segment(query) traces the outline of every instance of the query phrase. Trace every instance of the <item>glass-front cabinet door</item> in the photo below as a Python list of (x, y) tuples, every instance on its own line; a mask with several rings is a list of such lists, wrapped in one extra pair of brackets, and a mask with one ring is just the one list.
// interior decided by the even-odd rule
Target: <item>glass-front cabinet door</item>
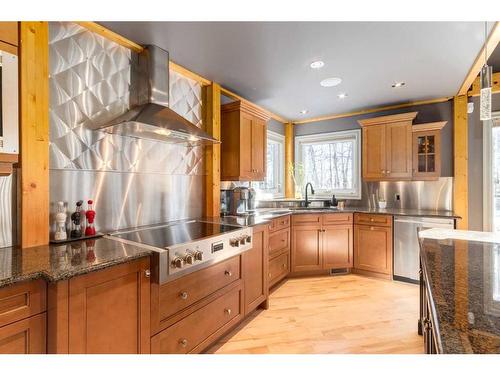
[(440, 131), (435, 130), (433, 131), (418, 131), (413, 133), (413, 143), (414, 147), (413, 154), (413, 177), (417, 179), (437, 179), (440, 175)]

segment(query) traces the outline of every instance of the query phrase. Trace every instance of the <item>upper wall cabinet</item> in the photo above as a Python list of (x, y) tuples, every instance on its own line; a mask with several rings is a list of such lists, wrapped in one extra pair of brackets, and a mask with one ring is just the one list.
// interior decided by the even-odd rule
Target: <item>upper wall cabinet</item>
[(221, 138), (222, 142), (221, 151), (221, 180), (226, 181), (263, 181), (266, 175), (267, 122), (270, 118), (258, 109), (245, 102), (237, 101), (221, 106)]
[(362, 161), (363, 179), (368, 181), (383, 180), (412, 180), (412, 123), (418, 112), (411, 112), (409, 113), (399, 114), (361, 120), (359, 122), (362, 127), (363, 134)]
[(412, 127), (413, 135), (413, 178), (417, 180), (436, 179), (440, 177), (441, 173), (441, 130), (445, 125), (447, 121), (442, 121), (440, 122), (436, 122), (416, 125)]
[(18, 55), (17, 49), (18, 43), (18, 22), (0, 22), (0, 49), (13, 54)]

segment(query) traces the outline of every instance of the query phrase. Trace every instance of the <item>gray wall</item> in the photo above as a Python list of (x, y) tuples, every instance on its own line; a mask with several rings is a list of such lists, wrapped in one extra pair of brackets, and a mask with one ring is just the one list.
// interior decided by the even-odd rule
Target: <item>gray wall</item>
[[(468, 173), (469, 177), (468, 184), (469, 194), (468, 198), (469, 216), (469, 229), (474, 230), (483, 230), (483, 128), (482, 123), (479, 118), (479, 97), (473, 97), (471, 101), (474, 103), (474, 112), (468, 116)], [(492, 111), (500, 111), (500, 94), (496, 94), (492, 96)]]
[(273, 119), (270, 119), (268, 122), (268, 130), (270, 130), (282, 135), (285, 135), (285, 129), (284, 124), (281, 123)]
[(451, 101), (442, 103), (429, 104), (396, 109), (349, 117), (330, 120), (294, 126), (295, 136), (306, 135), (346, 130), (359, 129), (360, 127), (357, 121), (361, 119), (370, 118), (380, 116), (417, 111), (418, 114), (413, 124), (424, 123), (438, 121), (448, 121), (442, 131), (442, 168), (441, 177), (448, 177), (453, 176), (453, 105)]

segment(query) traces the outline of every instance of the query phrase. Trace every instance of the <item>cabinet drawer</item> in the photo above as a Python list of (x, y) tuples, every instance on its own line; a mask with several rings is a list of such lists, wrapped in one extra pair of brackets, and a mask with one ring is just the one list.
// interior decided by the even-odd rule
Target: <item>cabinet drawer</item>
[(154, 354), (176, 354), (195, 353), (201, 351), (235, 324), (242, 318), (242, 291), (241, 286), (235, 288), (198, 310), (151, 338), (151, 352)]
[(42, 354), (46, 353), (46, 312), (38, 315), (18, 321), (0, 328), (0, 354)]
[(390, 215), (368, 214), (360, 213), (356, 213), (354, 216), (354, 220), (355, 224), (362, 224), (378, 226), (391, 226), (392, 224), (392, 216)]
[(285, 253), (269, 261), (269, 286), (272, 286), (284, 278), (289, 272), (289, 253)]
[(269, 236), (269, 241), (268, 248), (269, 258), (271, 258), (278, 255), (284, 251), (290, 248), (290, 228), (286, 228), (276, 232)]
[(324, 225), (339, 224), (349, 224), (353, 222), (353, 214), (351, 213), (333, 213), (329, 214), (323, 214), (322, 218), (322, 222)]
[(5, 287), (0, 289), (0, 327), (8, 324), (31, 316), (37, 314), (46, 310), (46, 283), (42, 280), (37, 280), (33, 281), (17, 283), (11, 286)]
[(292, 218), (292, 222), (294, 225), (311, 224), (317, 224), (321, 223), (321, 216), (323, 215), (317, 214), (300, 214), (298, 215), (293, 215)]
[(182, 310), (187, 307), (240, 278), (240, 255), (214, 265), (210, 267), (185, 276), (160, 286), (159, 289), (159, 307), (160, 321), (165, 319)]
[(269, 225), (269, 231), (270, 233), (278, 231), (282, 229), (287, 228), (290, 226), (290, 216), (284, 216), (272, 220), (270, 224)]

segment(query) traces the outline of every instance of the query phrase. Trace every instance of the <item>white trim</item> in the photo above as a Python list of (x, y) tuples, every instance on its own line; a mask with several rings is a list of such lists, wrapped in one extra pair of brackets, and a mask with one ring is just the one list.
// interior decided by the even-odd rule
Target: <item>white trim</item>
[(268, 129), (267, 132), (266, 144), (269, 140), (280, 144), (280, 150), (278, 164), (277, 168), (275, 168), (278, 174), (277, 178), (278, 182), (278, 192), (260, 189), (259, 182), (252, 183), (252, 186), (260, 191), (265, 194), (272, 194), (272, 198), (284, 198), (285, 194), (284, 182), (285, 174), (285, 136), (275, 132)]
[(492, 113), (492, 120), (482, 121), (483, 131), (483, 231), (494, 231), (494, 202), (493, 179), (492, 173), (493, 165), (493, 155), (492, 132), (494, 119), (500, 118), (500, 112)]
[(317, 193), (314, 197), (331, 197), (332, 194), (335, 194), (337, 198), (346, 199), (361, 199), (361, 135), (361, 129), (355, 129), (353, 130), (341, 131), (309, 135), (297, 136), (295, 138), (295, 163), (302, 163), (302, 154), (300, 150), (303, 144), (323, 143), (334, 140), (354, 140), (353, 162), (354, 166), (353, 171), (353, 192), (342, 190), (337, 190), (325, 191)]

